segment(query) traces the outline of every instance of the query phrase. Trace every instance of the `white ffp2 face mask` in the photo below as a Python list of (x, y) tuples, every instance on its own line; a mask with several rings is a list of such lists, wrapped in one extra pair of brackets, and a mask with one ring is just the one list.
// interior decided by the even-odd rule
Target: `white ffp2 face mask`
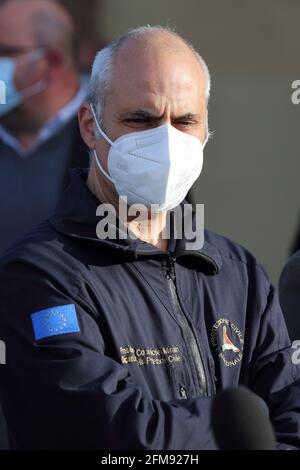
[(92, 105), (90, 105), (98, 131), (111, 146), (108, 155), (108, 168), (110, 176), (102, 167), (95, 150), (93, 152), (98, 168), (114, 185), (120, 197), (126, 196), (128, 205), (142, 204), (149, 208), (154, 204), (157, 211), (166, 211), (174, 208), (182, 202), (190, 189), (201, 173), (203, 162), (203, 151), (206, 141), (203, 145), (198, 138), (182, 132), (167, 124), (148, 130), (129, 133), (122, 136), (113, 142), (106, 135), (101, 128)]

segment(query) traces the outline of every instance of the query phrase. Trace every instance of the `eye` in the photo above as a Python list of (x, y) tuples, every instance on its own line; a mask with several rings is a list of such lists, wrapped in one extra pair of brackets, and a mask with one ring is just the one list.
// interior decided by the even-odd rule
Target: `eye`
[(176, 121), (175, 120), (174, 125), (179, 126), (187, 127), (190, 126), (194, 126), (198, 123), (195, 121), (184, 120), (180, 121)]
[(146, 117), (138, 117), (134, 118), (131, 118), (123, 119), (121, 122), (125, 125), (132, 128), (140, 128), (145, 129), (153, 127), (156, 123), (153, 119)]
[(133, 123), (144, 123), (150, 121), (144, 118), (133, 118), (131, 119), (127, 119), (122, 122)]

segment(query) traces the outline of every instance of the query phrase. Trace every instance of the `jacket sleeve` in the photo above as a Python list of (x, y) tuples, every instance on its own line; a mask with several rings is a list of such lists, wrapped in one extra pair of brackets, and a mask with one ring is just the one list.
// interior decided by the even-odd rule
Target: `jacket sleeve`
[(295, 351), (292, 347), (282, 312), (280, 307), (277, 293), (268, 282), (267, 293), (267, 302), (259, 321), (257, 339), (251, 363), (251, 375), (250, 388), (264, 399), (268, 406), (271, 420), (274, 426), (279, 449), (300, 449), (300, 367), (296, 357)]
[[(67, 279), (68, 288), (54, 276), (22, 262), (12, 262), (0, 270), (0, 336), (5, 341), (7, 349), (7, 363), (3, 368), (1, 387), (4, 408), (8, 424), (11, 443), (14, 448), (31, 449), (196, 449), (215, 447), (209, 424), (211, 398), (202, 397), (188, 400), (176, 400), (168, 402), (145, 399), (141, 389), (134, 381), (127, 367), (114, 360), (105, 354), (105, 346), (97, 320), (97, 314), (89, 304), (79, 288), (76, 279)], [(75, 305), (80, 332), (54, 335), (36, 341), (32, 327), (31, 314), (46, 309), (71, 304)]]

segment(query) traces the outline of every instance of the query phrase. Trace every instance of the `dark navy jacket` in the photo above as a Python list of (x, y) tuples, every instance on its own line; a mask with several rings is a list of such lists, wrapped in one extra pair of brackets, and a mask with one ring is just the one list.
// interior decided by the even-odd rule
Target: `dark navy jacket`
[(96, 235), (96, 209), (99, 203), (85, 185), (86, 171), (77, 169), (54, 217), (41, 225), (6, 254), (0, 262), (0, 336), (7, 346), (7, 364), (1, 367), (1, 390), (12, 448), (201, 449), (216, 449), (210, 426), (211, 404), (216, 391), (243, 383), (263, 398), (267, 403), (279, 445), (300, 448), (300, 397), (299, 366), (293, 364), (289, 338), (276, 295), (264, 271), (244, 248), (216, 234), (206, 231), (204, 247), (198, 251), (187, 251), (185, 240), (177, 241), (174, 253), (166, 253), (139, 240), (99, 240)]

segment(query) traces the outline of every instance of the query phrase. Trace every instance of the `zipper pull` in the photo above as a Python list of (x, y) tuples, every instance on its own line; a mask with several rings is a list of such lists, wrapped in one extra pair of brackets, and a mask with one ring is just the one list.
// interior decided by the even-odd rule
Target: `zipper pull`
[(187, 399), (187, 395), (186, 390), (184, 386), (180, 385), (179, 390), (180, 395), (183, 399)]

